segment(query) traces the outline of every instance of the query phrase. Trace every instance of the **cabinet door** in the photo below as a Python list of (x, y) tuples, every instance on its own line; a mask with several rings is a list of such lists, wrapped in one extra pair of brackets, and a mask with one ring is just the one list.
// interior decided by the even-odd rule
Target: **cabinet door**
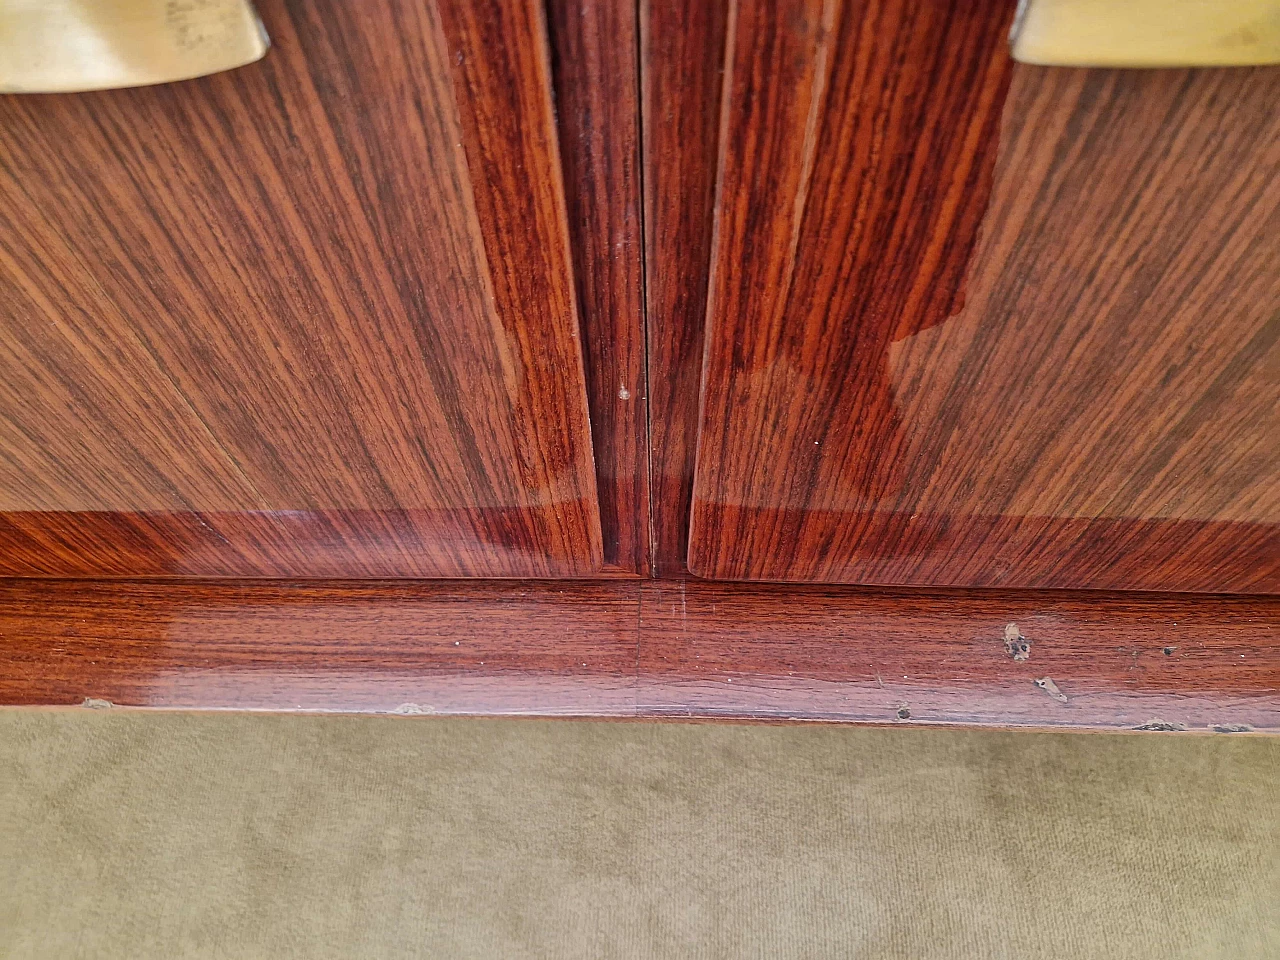
[(1006, 41), (1013, 4), (737, 0), (727, 21), (718, 167), (689, 551), (690, 569), (707, 577), (886, 584), (1278, 592), (1280, 583), (1280, 69), (1114, 70), (1045, 68), (1011, 64)]
[(421, 576), (554, 576), (590, 574), (602, 563), (601, 531), (544, 13), (537, 0), (385, 0), (362, 4), (265, 0), (258, 6), (273, 46), (261, 62), (200, 80), (92, 94), (0, 96), (0, 575)]

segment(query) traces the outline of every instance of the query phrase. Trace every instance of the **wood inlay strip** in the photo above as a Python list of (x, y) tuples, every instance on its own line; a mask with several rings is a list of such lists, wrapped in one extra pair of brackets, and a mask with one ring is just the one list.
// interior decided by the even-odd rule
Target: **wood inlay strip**
[(727, 2), (687, 3), (678, 0), (641, 0), (645, 236), (654, 575), (665, 577), (685, 575), (704, 340), (704, 328), (725, 47)]
[(547, 6), (560, 145), (578, 297), (606, 567), (641, 575), (649, 574), (649, 456), (642, 262), (640, 138), (637, 10), (633, 0), (550, 0)]

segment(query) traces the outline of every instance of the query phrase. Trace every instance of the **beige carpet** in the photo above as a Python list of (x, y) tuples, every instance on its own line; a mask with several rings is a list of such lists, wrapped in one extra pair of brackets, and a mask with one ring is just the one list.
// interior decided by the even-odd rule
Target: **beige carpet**
[(1280, 958), (1280, 740), (1218, 737), (1009, 734), (903, 729), (157, 714), (83, 711), (0, 712), (0, 956), (8, 958), (780, 958), (1126, 958)]

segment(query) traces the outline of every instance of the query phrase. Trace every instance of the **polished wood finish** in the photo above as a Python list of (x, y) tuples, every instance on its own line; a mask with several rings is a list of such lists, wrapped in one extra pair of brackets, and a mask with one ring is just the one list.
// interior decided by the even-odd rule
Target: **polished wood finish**
[(391, 0), (354, 10), (331, 0), (295, 6), (272, 0), (258, 5), (274, 45), (263, 62), (183, 84), (81, 95), (0, 97), (0, 572), (10, 575), (469, 576), (585, 575), (597, 570), (603, 555), (543, 10), (535, 1)]
[(1273, 70), (1115, 71), (1010, 67), (1005, 36), (1011, 5), (741, 1), (731, 22), (690, 560), (696, 574), (718, 578), (964, 586), (1267, 593), (1280, 590), (1280, 387), (1277, 382), (1280, 224), (1280, 73)]
[(649, 462), (643, 282), (637, 10), (632, 0), (549, 0), (547, 6), (557, 117), (579, 307), (606, 567), (642, 575), (649, 575)]
[[(1280, 599), (1139, 594), (1001, 593), (889, 593), (828, 586), (654, 583), (644, 596), (638, 713), (648, 715), (802, 718), (883, 722), (902, 720), (1005, 726), (1053, 726), (1128, 729), (1280, 729)], [(1008, 637), (1022, 638), (1011, 648)]]
[(729, 3), (687, 3), (678, 0), (641, 0), (646, 284), (648, 343), (653, 549), (653, 570), (660, 577), (687, 575), (687, 555), (707, 293), (707, 269), (710, 257), (726, 22)]
[(24, 580), (0, 584), (0, 704), (80, 704), (87, 699), (131, 706), (416, 713), (631, 715), (634, 711), (638, 582), (456, 581), (427, 583), (285, 582), (85, 582)]
[(0, 705), (125, 706), (427, 713), (794, 719), (1107, 729), (1280, 732), (1280, 599), (1212, 596), (879, 591), (835, 586), (718, 584), (699, 581), (515, 582), (89, 582), (13, 580), (0, 582)]
[(996, 2), (920, 4), (895, 0), (873, 6), (815, 0), (741, 0), (729, 27), (702, 399), (690, 548), (691, 567), (699, 575), (736, 578), (822, 579), (803, 564), (832, 563), (833, 547), (808, 534), (809, 516), (840, 496), (860, 502), (867, 436), (879, 439), (879, 423), (894, 421), (892, 386), (880, 366), (897, 327), (936, 325), (954, 312), (990, 190), (1000, 118), (1011, 66), (1006, 48), (1011, 5)]

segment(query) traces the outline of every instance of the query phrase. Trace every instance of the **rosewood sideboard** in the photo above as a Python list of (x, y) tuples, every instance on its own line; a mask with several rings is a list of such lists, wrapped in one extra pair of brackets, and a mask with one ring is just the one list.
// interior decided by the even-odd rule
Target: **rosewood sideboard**
[(207, 76), (116, 89), (0, 93), (0, 704), (852, 721), (1248, 733), (1280, 730), (1280, 66), (1050, 66), (1016, 61), (1009, 46), (1015, 3), (887, 0), (405, 0), (258, 0), (266, 54)]

